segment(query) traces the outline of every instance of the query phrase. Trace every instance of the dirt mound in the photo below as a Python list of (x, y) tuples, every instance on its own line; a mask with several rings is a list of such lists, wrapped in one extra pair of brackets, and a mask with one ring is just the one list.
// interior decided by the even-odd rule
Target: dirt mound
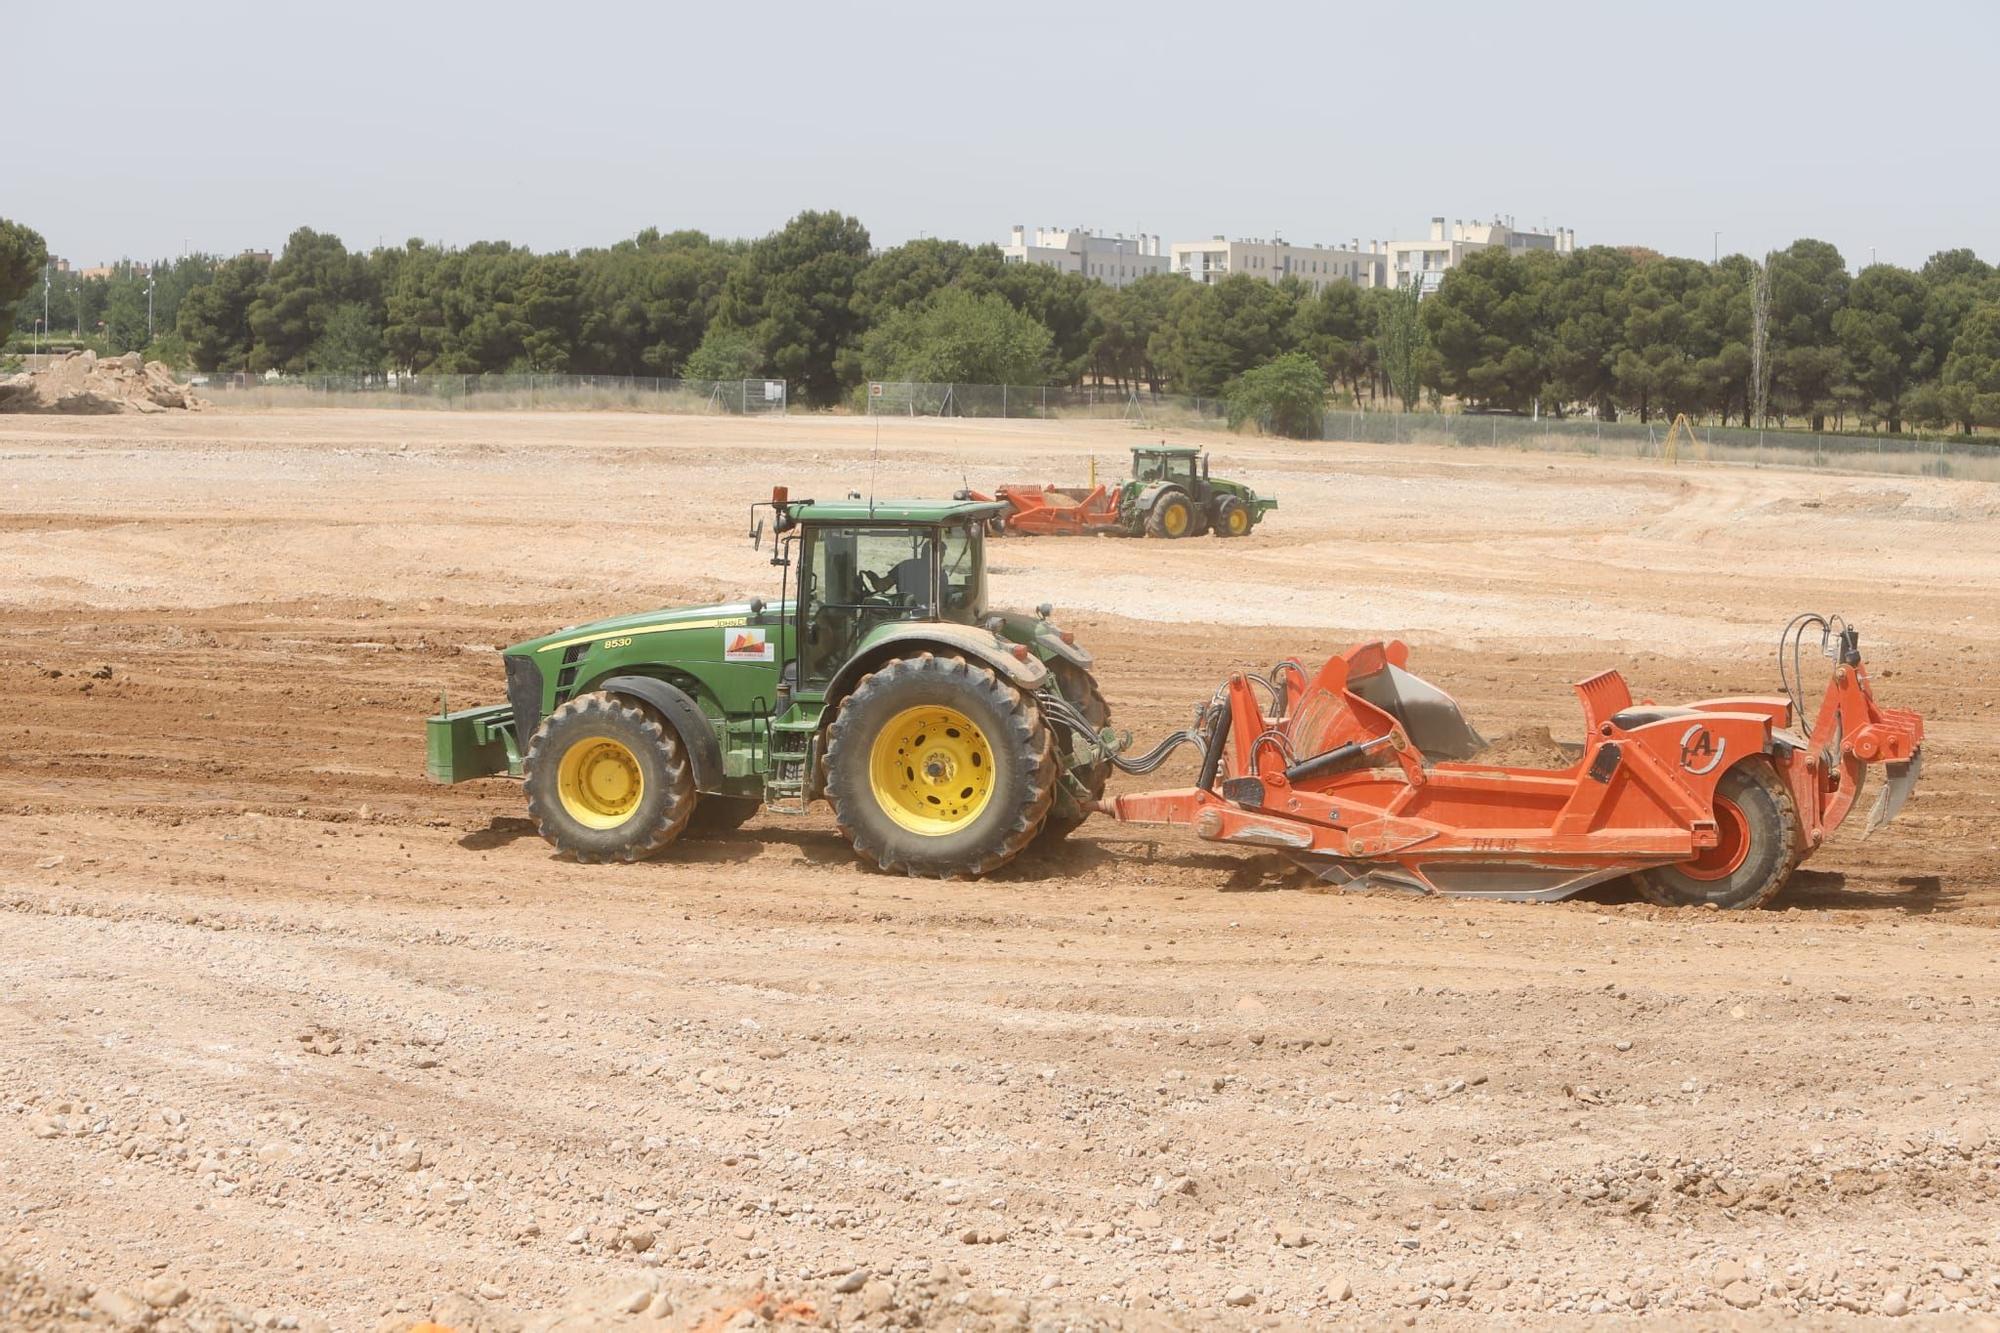
[(1566, 769), (1576, 762), (1577, 752), (1554, 739), (1547, 727), (1521, 727), (1495, 739), (1475, 757), (1476, 762), (1522, 768), (1549, 769)]
[(196, 410), (208, 405), (187, 386), (178, 383), (165, 363), (143, 362), (138, 353), (103, 360), (88, 350), (68, 355), (42, 369), (0, 378), (0, 412), (31, 412), (76, 414), (155, 413), (173, 409)]

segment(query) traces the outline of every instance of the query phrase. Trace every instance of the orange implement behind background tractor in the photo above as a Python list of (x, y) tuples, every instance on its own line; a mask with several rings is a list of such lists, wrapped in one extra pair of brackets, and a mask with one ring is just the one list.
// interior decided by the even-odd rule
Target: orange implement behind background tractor
[(968, 489), (959, 493), (958, 500), (1005, 502), (1011, 509), (995, 521), (995, 533), (1056, 536), (1104, 533), (1174, 539), (1211, 534), (1224, 539), (1246, 537), (1277, 505), (1275, 498), (1260, 495), (1244, 483), (1212, 476), (1205, 450), (1168, 444), (1134, 446), (1131, 476), (1123, 482), (1099, 486), (1093, 460), (1089, 488), (1068, 488), (1035, 484), (1005, 484), (990, 495)]
[(994, 497), (1013, 506), (1012, 512), (1003, 517), (1006, 530), (1027, 535), (1083, 535), (1126, 530), (1119, 517), (1118, 490), (1101, 485), (1090, 489), (1011, 484), (998, 487)]
[[(1202, 839), (1279, 850), (1332, 882), (1501, 899), (1558, 899), (1600, 881), (1635, 872), (1645, 896), (1664, 904), (1748, 908), (1764, 903), (1848, 816), (1871, 764), (1885, 764), (1889, 779), (1868, 824), (1871, 831), (1898, 813), (1919, 776), (1924, 723), (1914, 712), (1877, 706), (1860, 656), (1857, 632), (1834, 617), (1796, 619), (1780, 640), (1782, 695), (1711, 699), (1680, 706), (1635, 705), (1622, 675), (1609, 670), (1577, 684), (1586, 733), (1565, 767), (1549, 770), (1469, 763), (1486, 745), (1449, 696), (1409, 672), (1403, 643), (1370, 642), (1333, 657), (1311, 676), (1295, 659), (1280, 663), (1269, 678), (1232, 675), (1184, 739), (1204, 744), (1201, 772), (1192, 788), (1119, 796), (1101, 807), (1121, 821), (1189, 825)], [(1809, 733), (1796, 729), (1804, 710), (1797, 679), (1803, 635), (1815, 625), (1835, 666)]]

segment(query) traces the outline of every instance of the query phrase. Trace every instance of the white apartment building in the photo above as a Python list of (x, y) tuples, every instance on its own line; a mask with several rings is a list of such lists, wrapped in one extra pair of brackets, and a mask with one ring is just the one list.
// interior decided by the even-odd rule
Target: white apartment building
[(1168, 272), (1168, 260), (1158, 235), (1101, 235), (1080, 228), (1064, 229), (1036, 228), (1030, 244), (1025, 226), (1012, 226), (1010, 243), (1000, 247), (1006, 262), (1034, 264), (1076, 274), (1120, 288), (1145, 275)]
[(1237, 273), (1276, 283), (1287, 277), (1296, 278), (1314, 292), (1334, 283), (1348, 283), (1364, 287), (1378, 286), (1386, 280), (1386, 255), (1376, 242), (1364, 251), (1356, 238), (1347, 247), (1291, 244), (1281, 239), (1250, 239), (1228, 240), (1219, 235), (1202, 242), (1176, 242), (1170, 247), (1171, 271), (1207, 285)]
[(1484, 223), (1453, 220), (1448, 232), (1444, 216), (1432, 217), (1427, 240), (1389, 241), (1386, 246), (1389, 278), (1399, 289), (1418, 282), (1427, 296), (1438, 289), (1446, 273), (1470, 253), (1500, 246), (1517, 255), (1540, 249), (1566, 255), (1575, 249), (1575, 231), (1560, 226), (1551, 231), (1517, 230), (1511, 218)]

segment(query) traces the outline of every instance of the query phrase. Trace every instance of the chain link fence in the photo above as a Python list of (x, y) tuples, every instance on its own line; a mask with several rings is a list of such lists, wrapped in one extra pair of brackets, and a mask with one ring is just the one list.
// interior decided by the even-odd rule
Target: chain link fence
[[(1515, 449), (1597, 457), (1801, 467), (2000, 481), (2000, 447), (1984, 443), (1697, 425), (1674, 433), (1669, 423), (1339, 410), (1323, 414), (1321, 438), (1332, 441)], [(268, 379), (260, 375), (199, 371), (185, 377), (198, 393), (218, 403), (257, 407), (340, 406), (501, 410), (536, 408), (583, 410), (615, 408), (680, 414), (785, 414), (790, 407), (787, 381), (775, 379), (687, 380), (670, 378), (549, 374), (417, 375), (308, 375)], [(1162, 429), (1216, 429), (1228, 426), (1224, 400), (1099, 385), (1077, 387), (877, 381), (857, 389), (855, 407), (875, 416), (1113, 420)]]
[(1226, 406), (1221, 399), (1165, 394), (1103, 385), (1057, 386), (877, 381), (865, 385), (861, 404), (868, 415), (987, 418), (1127, 420), (1150, 426), (1218, 426), (1226, 423)]
[(2000, 482), (2000, 449), (1990, 444), (1696, 425), (1670, 440), (1672, 427), (1667, 423), (1386, 412), (1335, 411), (1324, 414), (1322, 438), (1331, 440), (1387, 444), (1405, 443), (1566, 453), (1595, 457), (1652, 459), (1677, 463), (1716, 462), (1755, 466), (1818, 467), (1902, 475), (1924, 475)]
[(527, 408), (585, 409), (621, 407), (654, 412), (693, 414), (784, 414), (788, 409), (788, 383), (781, 379), (686, 380), (673, 378), (550, 374), (305, 375), (268, 379), (261, 375), (197, 371), (184, 377), (201, 395), (219, 404), (274, 407), (338, 406), (499, 410)]

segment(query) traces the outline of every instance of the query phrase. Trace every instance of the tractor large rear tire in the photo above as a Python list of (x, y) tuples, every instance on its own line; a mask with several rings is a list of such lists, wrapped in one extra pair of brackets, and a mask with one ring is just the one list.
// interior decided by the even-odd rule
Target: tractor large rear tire
[(593, 692), (569, 701), (547, 716), (531, 737), (523, 764), (529, 814), (545, 840), (582, 863), (637, 861), (661, 851), (683, 832), (698, 801), (690, 768), (678, 735), (649, 708), (614, 694)]
[[(1099, 731), (1111, 723), (1111, 711), (1090, 672), (1066, 660), (1057, 659), (1051, 666), (1062, 693)], [(1058, 794), (1038, 840), (1038, 845), (1051, 845), (1064, 839), (1089, 818), (1093, 810), (1077, 806), (1073, 795)], [(1112, 767), (1107, 758), (1087, 767), (1071, 770), (1087, 791), (1092, 806), (1102, 798)], [(1067, 770), (1075, 746), (1080, 743), (1067, 732), (1057, 728), (1056, 762)]]
[(1196, 535), (1196, 512), (1191, 499), (1184, 491), (1167, 491), (1157, 498), (1146, 516), (1145, 531), (1148, 537), (1174, 539)]
[(1048, 729), (1034, 700), (986, 667), (955, 657), (925, 654), (892, 662), (864, 677), (840, 708), (828, 733), (826, 792), (841, 831), (860, 856), (881, 870), (925, 877), (973, 878), (1005, 866), (1040, 833), (1052, 802), (1056, 763)]
[(1716, 786), (1714, 809), (1721, 842), (1689, 862), (1642, 871), (1637, 877), (1643, 895), (1663, 906), (1713, 906), (1726, 909), (1749, 909), (1763, 906), (1780, 890), (1799, 861), (1799, 833), (1793, 798), (1781, 775), (1759, 755), (1738, 763), (1724, 774)]

